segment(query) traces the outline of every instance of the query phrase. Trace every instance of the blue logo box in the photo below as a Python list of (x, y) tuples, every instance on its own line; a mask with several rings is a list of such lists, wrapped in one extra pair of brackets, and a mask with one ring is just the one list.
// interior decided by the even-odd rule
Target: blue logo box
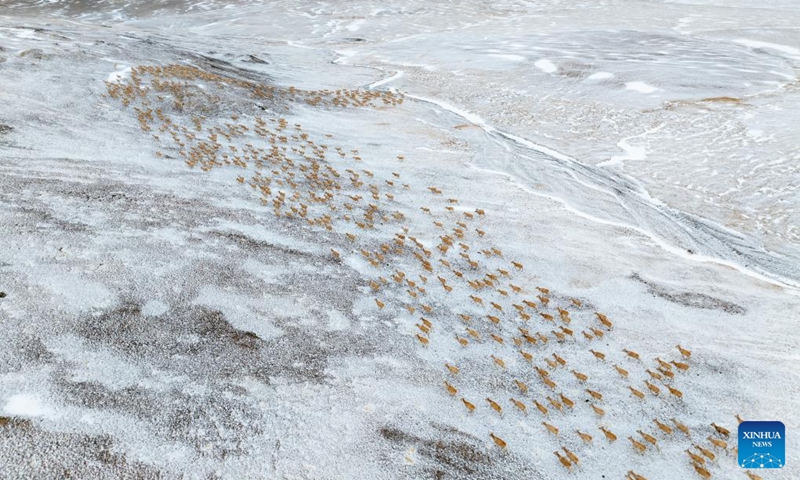
[(745, 421), (738, 425), (738, 463), (742, 468), (755, 469), (782, 468), (785, 464), (785, 425), (778, 421)]

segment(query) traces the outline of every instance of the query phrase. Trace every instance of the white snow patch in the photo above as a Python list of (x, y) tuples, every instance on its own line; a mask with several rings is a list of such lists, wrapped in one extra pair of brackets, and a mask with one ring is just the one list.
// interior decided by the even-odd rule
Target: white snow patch
[(630, 145), (629, 140), (639, 138), (643, 138), (664, 128), (665, 123), (639, 134), (625, 138), (619, 141), (617, 145), (625, 152), (623, 155), (618, 155), (612, 156), (609, 160), (597, 164), (598, 167), (603, 167), (620, 164), (627, 160), (644, 160), (648, 151), (645, 146)]
[(10, 397), (3, 409), (4, 413), (11, 416), (30, 417), (40, 416), (46, 413), (46, 410), (37, 398), (28, 394), (18, 394)]
[(146, 316), (157, 316), (167, 312), (169, 308), (167, 304), (158, 300), (150, 300), (141, 308), (141, 313)]
[(363, 20), (357, 20), (347, 25), (346, 29), (351, 32), (355, 32), (359, 30), (364, 22)]
[(232, 292), (209, 284), (199, 289), (198, 295), (192, 303), (217, 309), (223, 313), (227, 322), (236, 329), (256, 333), (261, 339), (274, 338), (282, 335), (283, 331), (272, 323), (271, 319), (277, 317), (297, 318), (308, 314), (309, 309), (312, 305), (312, 300), (305, 296), (268, 295), (258, 298)]
[(637, 91), (643, 93), (652, 93), (660, 89), (641, 81), (636, 81), (632, 82), (626, 82), (626, 89)]
[(620, 164), (625, 160), (642, 160), (646, 157), (647, 149), (642, 146), (637, 146), (631, 145), (626, 141), (629, 139), (622, 139), (617, 145), (626, 153), (623, 155), (617, 155), (613, 156), (608, 160), (597, 164), (597, 166), (602, 167), (610, 166)]
[(76, 274), (61, 274), (53, 273), (46, 279), (46, 287), (55, 295), (61, 295), (67, 305), (79, 310), (91, 308), (105, 308), (110, 306), (114, 303), (116, 296), (102, 284), (88, 280)]
[(338, 311), (334, 310), (329, 310), (328, 313), (329, 322), (328, 325), (328, 329), (332, 331), (341, 331), (350, 328), (350, 321), (345, 315)]
[(59, 360), (75, 366), (69, 381), (79, 383), (96, 382), (111, 390), (116, 391), (135, 386), (140, 383), (143, 377), (143, 370), (138, 365), (116, 355), (113, 351), (102, 349), (95, 349), (76, 336), (68, 335), (46, 341), (47, 349), (59, 358)]
[(734, 42), (753, 48), (765, 48), (775, 50), (792, 55), (800, 56), (800, 49), (793, 47), (785, 45), (767, 42), (753, 40), (747, 39), (738, 39)]
[(588, 77), (589, 80), (600, 80), (609, 79), (614, 77), (614, 74), (609, 72), (596, 72)]
[(538, 68), (546, 73), (553, 73), (557, 71), (557, 67), (551, 60), (547, 59), (540, 59), (533, 64)]
[(523, 56), (514, 54), (490, 54), (491, 57), (493, 57), (507, 60), (517, 62), (521, 62), (526, 60), (527, 59)]
[(405, 74), (403, 70), (398, 70), (395, 74), (391, 76), (375, 82), (368, 86), (369, 89), (373, 89), (391, 82), (401, 77)]
[(106, 82), (111, 83), (118, 83), (129, 76), (132, 70), (129, 66), (119, 70), (115, 71), (108, 75)]

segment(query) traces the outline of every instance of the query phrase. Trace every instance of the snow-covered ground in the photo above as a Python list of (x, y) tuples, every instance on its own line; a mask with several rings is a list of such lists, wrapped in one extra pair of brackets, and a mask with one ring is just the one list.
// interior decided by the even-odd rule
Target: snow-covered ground
[[(800, 308), (800, 136), (800, 6), (785, 0), (648, 1), (622, 0), (471, 1), (146, 1), (0, 1), (0, 460), (0, 478), (311, 478), (624, 479), (629, 471), (649, 479), (748, 478), (736, 462), (736, 418), (784, 421), (789, 432), (785, 469), (758, 473), (764, 478), (795, 478), (800, 420), (797, 319)], [(732, 431), (730, 439), (714, 430), (713, 422)], [(698, 473), (686, 451), (704, 460)]]

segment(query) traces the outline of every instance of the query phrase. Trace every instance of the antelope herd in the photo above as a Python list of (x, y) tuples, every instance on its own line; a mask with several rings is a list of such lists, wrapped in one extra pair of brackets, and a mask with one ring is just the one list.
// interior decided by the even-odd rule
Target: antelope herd
[[(373, 107), (386, 108), (403, 104), (402, 94), (360, 90), (303, 90), (293, 87), (284, 88), (208, 73), (196, 67), (174, 65), (161, 67), (143, 66), (132, 68), (129, 81), (107, 84), (108, 96), (135, 110), (140, 127), (158, 143), (157, 158), (180, 158), (188, 166), (206, 172), (223, 167), (237, 171), (235, 184), (251, 188), (276, 219), (323, 232), (333, 263), (356, 257), (375, 272), (366, 280), (376, 312), (410, 317), (411, 339), (424, 349), (460, 350), (459, 359), (470, 358), (463, 365), (451, 358), (444, 364), (441, 383), (454, 408), (476, 419), (491, 414), (501, 422), (516, 422), (519, 415), (559, 445), (550, 461), (570, 471), (578, 469), (596, 443), (591, 431), (613, 444), (623, 434), (633, 452), (644, 456), (658, 455), (662, 445), (673, 443), (684, 445), (685, 460), (701, 478), (711, 478), (716, 456), (729, 452), (727, 428), (714, 422), (695, 433), (676, 417), (687, 411), (691, 390), (676, 387), (691, 366), (692, 352), (679, 344), (667, 350), (640, 353), (616, 338), (614, 321), (591, 307), (590, 301), (559, 294), (532, 282), (532, 271), (491, 243), (485, 220), (492, 213), (482, 208), (468, 208), (457, 198), (444, 198), (445, 188), (434, 184), (414, 193), (409, 183), (400, 183), (402, 172), (387, 174), (357, 167), (363, 162), (359, 151), (329, 144), (333, 136), (327, 133), (321, 140), (278, 113), (266, 118), (236, 112), (224, 114), (223, 96), (235, 90), (248, 102), (273, 101), (277, 111), (299, 101), (317, 108)], [(509, 394), (477, 397), (474, 378), (485, 371), (471, 366), (477, 361), (491, 368)], [(628, 409), (659, 413), (636, 428), (613, 422)], [(487, 437), (499, 449), (515, 448), (513, 443), (487, 430)], [(399, 199), (406, 191), (423, 204), (407, 210)], [(614, 381), (600, 381), (593, 372), (614, 372)], [(626, 479), (643, 480), (645, 476), (629, 470)]]

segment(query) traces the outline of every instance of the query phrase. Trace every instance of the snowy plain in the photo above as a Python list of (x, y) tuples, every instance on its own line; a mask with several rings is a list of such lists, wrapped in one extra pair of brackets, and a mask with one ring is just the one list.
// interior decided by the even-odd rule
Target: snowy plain
[[(734, 454), (737, 418), (784, 421), (789, 433), (787, 467), (758, 474), (767, 479), (797, 478), (800, 378), (797, 321), (800, 310), (800, 81), (800, 5), (780, 0), (570, 0), (455, 2), (147, 0), (0, 0), (0, 293), (0, 478), (303, 478), (316, 479), (473, 478), (500, 479), (626, 478), (630, 470), (648, 479), (701, 479), (685, 451), (713, 450), (702, 466), (714, 478), (747, 479)], [(332, 197), (316, 205), (304, 199), (322, 176)], [(345, 218), (374, 201), (366, 229)], [(565, 447), (580, 459), (567, 469), (555, 454)], [(294, 191), (310, 207), (273, 213), (292, 201)], [(305, 222), (328, 206), (333, 221)], [(734, 432), (728, 440), (714, 430), (713, 422)], [(724, 450), (707, 438), (728, 441)], [(610, 442), (600, 426), (619, 437)], [(693, 352), (684, 359), (676, 344)]]

